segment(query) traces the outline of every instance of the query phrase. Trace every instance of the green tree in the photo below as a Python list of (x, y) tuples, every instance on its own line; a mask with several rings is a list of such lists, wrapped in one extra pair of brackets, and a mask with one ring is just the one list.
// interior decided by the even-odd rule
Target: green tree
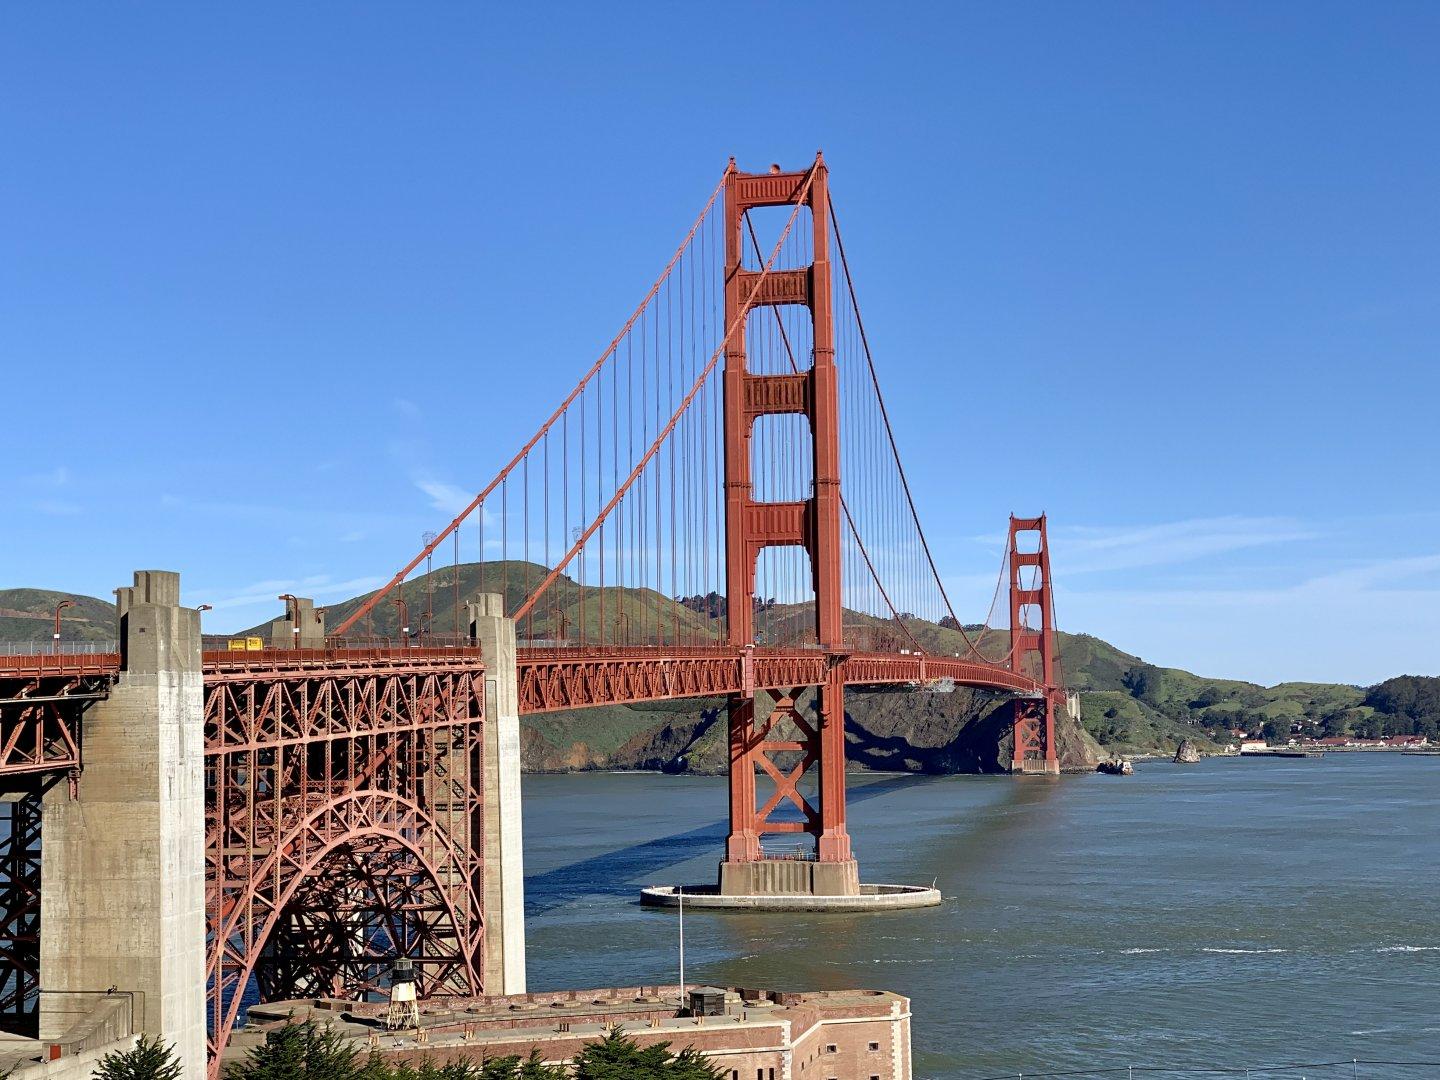
[(1414, 722), (1440, 717), (1440, 677), (1432, 677), (1404, 675), (1387, 680), (1371, 688), (1367, 693), (1364, 703), (1390, 718), (1413, 722), (1411, 725), (1404, 725), (1387, 720), (1384, 726), (1388, 732), (1406, 734), (1413, 732), (1399, 730), (1403, 726), (1412, 726)]
[(1126, 671), (1121, 680), (1133, 697), (1151, 706), (1158, 706), (1164, 698), (1164, 671), (1150, 664), (1140, 664)]
[(133, 1048), (123, 1051), (115, 1051), (105, 1055), (99, 1062), (94, 1075), (97, 1080), (178, 1080), (181, 1073), (181, 1065), (176, 1056), (172, 1045), (162, 1042), (159, 1037), (142, 1036)]
[[(479, 1063), (461, 1059), (441, 1063), (426, 1055), (417, 1066), (403, 1061), (391, 1063), (376, 1051), (361, 1059), (354, 1043), (329, 1028), (308, 1021), (287, 1023), (267, 1033), (264, 1042), (250, 1051), (245, 1060), (229, 1069), (227, 1080), (722, 1080), (724, 1074), (693, 1048), (673, 1054), (665, 1042), (642, 1049), (616, 1029), (601, 1040), (587, 1045), (575, 1059), (573, 1072), (564, 1067), (546, 1065), (536, 1050), (527, 1058), (508, 1056)], [(122, 1071), (106, 1073), (102, 1070), (115, 1054), (103, 1061), (99, 1080), (178, 1080), (179, 1068), (169, 1050), (156, 1042), (127, 1053), (134, 1061)], [(166, 1071), (147, 1071), (133, 1065), (148, 1046), (145, 1062), (170, 1062)]]
[(529, 1059), (522, 1059), (517, 1056), (495, 1059), (485, 1062), (478, 1075), (478, 1080), (566, 1080), (566, 1070), (562, 1067), (545, 1065), (537, 1051), (532, 1051)]
[(1266, 719), (1261, 728), (1262, 735), (1268, 743), (1288, 743), (1291, 733), (1291, 725), (1289, 719), (1283, 718)]
[(1189, 707), (1193, 709), (1204, 709), (1217, 704), (1224, 700), (1225, 695), (1219, 688), (1212, 684), (1207, 684), (1201, 688), (1194, 698), (1189, 703)]
[(573, 1080), (722, 1080), (723, 1073), (700, 1053), (688, 1048), (675, 1055), (669, 1051), (669, 1043), (658, 1043), (642, 1049), (616, 1028), (602, 1040), (587, 1045), (574, 1061)]
[(386, 1067), (373, 1056), (363, 1066), (358, 1060), (358, 1051), (355, 1045), (328, 1026), (321, 1027), (310, 1021), (296, 1023), (291, 1021), (267, 1033), (264, 1042), (252, 1049), (244, 1060), (230, 1069), (229, 1080), (354, 1080), (363, 1071), (367, 1071), (371, 1080), (382, 1080), (379, 1072)]

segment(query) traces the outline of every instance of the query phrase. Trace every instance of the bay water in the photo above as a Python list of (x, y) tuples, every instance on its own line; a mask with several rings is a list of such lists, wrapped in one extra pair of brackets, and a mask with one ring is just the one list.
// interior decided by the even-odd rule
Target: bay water
[[(1356, 1060), (1440, 1062), (1440, 758), (1350, 752), (1317, 759), (1209, 759), (1195, 766), (1142, 762), (1133, 777), (942, 777), (851, 774), (849, 826), (865, 882), (937, 883), (947, 899), (941, 907), (914, 912), (857, 914), (686, 913), (687, 982), (802, 990), (859, 987), (895, 990), (913, 1000), (915, 1076), (959, 1080), (1126, 1066), (1187, 1067), (1169, 1077), (1213, 1075), (1199, 1069)], [(676, 914), (639, 907), (638, 888), (649, 883), (712, 883), (725, 835), (726, 788), (724, 778), (595, 773), (524, 778), (529, 984), (534, 990), (677, 981)], [(1440, 1078), (1440, 1066), (1349, 1065), (1261, 1074), (1276, 1077)]]

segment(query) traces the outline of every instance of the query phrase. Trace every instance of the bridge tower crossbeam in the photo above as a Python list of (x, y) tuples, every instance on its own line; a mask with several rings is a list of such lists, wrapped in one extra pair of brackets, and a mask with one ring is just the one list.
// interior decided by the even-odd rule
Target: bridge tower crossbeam
[[(724, 347), (723, 414), (728, 634), (731, 646), (747, 650), (755, 644), (754, 612), (757, 560), (766, 547), (799, 547), (808, 554), (815, 599), (816, 642), (829, 659), (819, 691), (816, 723), (804, 722), (790, 694), (775, 703), (787, 717), (797, 764), (777, 769), (768, 735), (776, 720), (766, 717), (757, 728), (753, 690), (729, 699), (731, 824), (721, 875), (722, 892), (767, 892), (763, 835), (802, 831), (815, 837), (814, 864), (809, 881), (815, 892), (858, 893), (858, 876), (845, 821), (844, 697), (838, 665), (844, 650), (841, 597), (841, 510), (838, 378), (835, 361), (828, 172), (819, 154), (810, 169), (797, 172), (742, 173), (731, 164), (724, 181), (726, 343)], [(780, 502), (757, 501), (752, 476), (752, 435), (760, 416), (804, 415), (810, 430), (813, 487), (808, 499)], [(806, 307), (811, 315), (813, 356), (810, 368), (783, 374), (755, 373), (748, 366), (746, 324), (751, 314), (786, 305)], [(808, 266), (750, 270), (743, 265), (748, 212), (759, 207), (802, 205), (810, 208), (812, 261)], [(776, 781), (776, 796), (758, 808), (755, 778), (757, 766)], [(819, 807), (811, 806), (796, 784), (812, 766), (818, 774)], [(785, 798), (797, 805), (802, 821), (771, 821), (770, 812)]]
[[(1060, 683), (1046, 519), (1043, 514), (1036, 518), (1010, 517), (1008, 544), (1009, 587), (1012, 667), (1037, 679), (1044, 687), (1038, 695), (1017, 698), (1014, 702), (1012, 772), (1059, 773), (1055, 718), (1064, 696)], [(1034, 535), (1033, 547), (1021, 538)]]

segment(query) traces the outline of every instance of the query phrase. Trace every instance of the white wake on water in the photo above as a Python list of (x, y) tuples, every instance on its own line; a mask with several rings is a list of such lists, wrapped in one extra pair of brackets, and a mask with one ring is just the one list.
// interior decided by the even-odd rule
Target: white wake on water
[(1423, 946), (1407, 945), (1398, 945), (1378, 948), (1374, 951), (1381, 954), (1394, 953), (1414, 953), (1423, 952), (1440, 951), (1440, 945), (1427, 945)]
[(1214, 954), (1235, 955), (1259, 955), (1282, 954), (1288, 951), (1281, 948), (1257, 949), (1229, 948), (1202, 948), (1202, 952)]

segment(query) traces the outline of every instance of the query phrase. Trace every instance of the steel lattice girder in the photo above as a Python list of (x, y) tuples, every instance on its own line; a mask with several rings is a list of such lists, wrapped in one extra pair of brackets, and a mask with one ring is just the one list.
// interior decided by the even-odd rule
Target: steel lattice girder
[[(830, 657), (817, 650), (739, 650), (723, 647), (547, 650), (521, 651), (518, 660), (520, 712), (531, 713), (667, 699), (713, 696), (821, 685), (826, 681)], [(846, 685), (907, 685), (945, 679), (970, 687), (1029, 693), (1041, 688), (1035, 679), (997, 665), (914, 654), (850, 654), (839, 661), (841, 678)]]
[(6, 825), (6, 835), (0, 842), (0, 958), (0, 1026), (5, 1030), (32, 1035), (39, 987), (40, 854), (41, 796), (38, 788), (20, 795), (14, 793), (0, 803), (0, 820)]
[(37, 672), (32, 674), (0, 673), (0, 775), (17, 775), (64, 771), (78, 768), (80, 763), (80, 724), (83, 711), (95, 701), (107, 695), (113, 676), (104, 674)]
[(398, 665), (325, 668), (282, 664), (206, 673), (207, 904), (210, 941), (208, 964), (212, 1050), (223, 1045), (239, 1014), (243, 992), (253, 976), (266, 998), (321, 991), (354, 995), (373, 988), (379, 965), (403, 951), (416, 960), (424, 995), (483, 993), (481, 811), (483, 668), (478, 662), (428, 664), (418, 657), (417, 671)]
[[(818, 725), (806, 720), (797, 703), (803, 689), (798, 688), (787, 692), (769, 691), (775, 705), (763, 723), (751, 721), (746, 750), (750, 760), (749, 769), (758, 764), (773, 782), (774, 790), (764, 804), (754, 812), (755, 834), (807, 832), (818, 835), (821, 828), (820, 812), (799, 789), (800, 781), (819, 759), (821, 752)], [(771, 819), (771, 815), (786, 801), (802, 816), (803, 820)]]
[[(404, 910), (415, 928), (387, 939), (411, 947), (423, 942), (420, 968), (425, 992), (479, 993), (483, 942), (479, 845), (483, 663), (475, 649), (334, 649), (205, 654), (208, 884), (212, 1038), (223, 1041), (234, 1023), (245, 982), (262, 974), (268, 991), (314, 984), (323, 968), (353, 993), (369, 985), (362, 954), (296, 960), (300, 940), (337, 941), (336, 926), (317, 914), (327, 904), (375, 921)], [(894, 653), (826, 654), (818, 650), (740, 649), (722, 647), (523, 651), (517, 660), (522, 713), (608, 704), (783, 690), (824, 684), (832, 664), (844, 684), (915, 685), (942, 678), (975, 687), (1033, 693), (1043, 689), (1035, 678), (1000, 665)], [(12, 658), (0, 676), (0, 774), (55, 773), (78, 769), (82, 710), (106, 693), (118, 672), (118, 655)], [(332, 859), (364, 859), (370, 867), (363, 914), (336, 892), (348, 878), (330, 873), (311, 881)], [(425, 903), (391, 903), (399, 879), (411, 897), (426, 895)], [(29, 971), (21, 948), (17, 970)]]
[[(521, 651), (518, 660), (522, 714), (599, 705), (722, 695), (762, 689), (820, 685), (825, 679), (827, 657), (818, 650), (750, 650), (716, 647), (595, 648)], [(313, 675), (327, 679), (348, 675), (359, 681), (399, 673), (477, 672), (482, 668), (475, 649), (333, 649), (205, 654), (206, 687), (229, 683), (240, 695), (285, 676)], [(845, 685), (909, 685), (945, 678), (969, 687), (1029, 693), (1044, 689), (1038, 679), (1000, 664), (903, 653), (851, 652), (840, 663)], [(0, 742), (0, 773), (65, 768), (72, 762), (73, 726), (54, 732), (53, 750), (41, 756), (34, 752), (37, 736), (34, 725), (12, 725), (7, 719)], [(247, 700), (225, 712), (225, 725), (215, 733), (228, 747), (275, 738)], [(353, 683), (349, 723), (371, 722), (384, 725), (382, 703), (373, 697), (380, 683)], [(118, 658), (59, 657), (105, 671), (107, 685), (118, 670)], [(337, 714), (325, 701), (307, 701), (307, 707), (321, 719)], [(305, 716), (286, 711), (287, 722), (301, 722)], [(20, 678), (0, 671), (0, 690), (7, 678)], [(291, 738), (314, 738), (313, 730), (302, 736), (296, 730)], [(81, 665), (66, 677), (79, 679)], [(27, 676), (27, 685), (36, 686), (36, 676)], [(350, 729), (341, 724), (336, 733), (347, 734)]]
[(1013, 704), (1013, 718), (1014, 760), (1023, 760), (1030, 754), (1044, 754), (1045, 746), (1043, 731), (1045, 704), (1044, 700), (1016, 699)]

